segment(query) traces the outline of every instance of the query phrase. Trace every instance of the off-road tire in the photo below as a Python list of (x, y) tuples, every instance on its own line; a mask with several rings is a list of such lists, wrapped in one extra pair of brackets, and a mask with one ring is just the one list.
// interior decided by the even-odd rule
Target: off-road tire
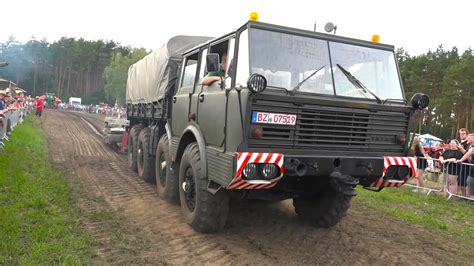
[[(159, 141), (156, 149), (155, 164), (155, 172), (157, 188), (157, 192), (160, 197), (165, 200), (170, 202), (177, 203), (179, 198), (179, 194), (178, 187), (179, 180), (177, 175), (172, 173), (170, 169), (171, 163), (171, 159), (169, 155), (169, 141), (167, 135), (163, 135)], [(162, 165), (164, 161), (166, 165)]]
[(317, 227), (329, 228), (339, 223), (345, 215), (350, 206), (351, 196), (347, 196), (340, 192), (337, 192), (329, 187), (321, 191), (319, 195), (309, 198), (293, 198), (293, 204), (296, 212), (301, 220)]
[(155, 166), (154, 159), (149, 153), (150, 128), (143, 128), (140, 132), (138, 139), (137, 160), (137, 164), (138, 174), (141, 179), (147, 182), (153, 182), (155, 179)]
[[(208, 179), (203, 175), (201, 167), (201, 160), (199, 150), (197, 143), (193, 142), (187, 146), (182, 157), (179, 170), (179, 193), (182, 212), (185, 220), (195, 231), (202, 233), (211, 233), (216, 232), (223, 228), (227, 219), (229, 208), (229, 195), (224, 189), (220, 189), (216, 194), (211, 194), (207, 189)], [(186, 197), (191, 197), (194, 192), (194, 208), (190, 207), (193, 201)], [(194, 182), (194, 186), (190, 183)], [(186, 192), (183, 188), (186, 187)]]
[(130, 129), (128, 138), (127, 155), (128, 161), (128, 165), (129, 169), (136, 172), (137, 170), (137, 151), (138, 137), (142, 127), (141, 125), (135, 125)]

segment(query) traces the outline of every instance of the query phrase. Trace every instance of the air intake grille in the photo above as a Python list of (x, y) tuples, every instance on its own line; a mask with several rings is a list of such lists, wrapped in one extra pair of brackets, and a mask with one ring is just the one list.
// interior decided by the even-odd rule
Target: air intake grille
[(366, 147), (369, 142), (368, 131), (370, 118), (369, 114), (364, 114), (336, 111), (332, 112), (319, 110), (308, 110), (303, 109), (298, 116), (297, 126), (295, 140), (295, 146), (329, 146), (338, 145), (353, 147)]
[(407, 133), (409, 115), (405, 112), (360, 109), (356, 108), (314, 105), (307, 105), (296, 107), (287, 103), (279, 103), (264, 101), (255, 101), (252, 107), (253, 111), (296, 114), (297, 118), (296, 126), (261, 124), (257, 125), (263, 129), (263, 135), (260, 139), (249, 137), (249, 147), (270, 148), (297, 148), (311, 150), (367, 151), (374, 152), (403, 152), (403, 147), (397, 143), (396, 137)]

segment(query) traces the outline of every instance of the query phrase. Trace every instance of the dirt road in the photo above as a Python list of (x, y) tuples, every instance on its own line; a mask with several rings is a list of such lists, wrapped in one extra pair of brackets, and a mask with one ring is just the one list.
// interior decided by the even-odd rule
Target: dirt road
[[(84, 123), (79, 114), (48, 110), (46, 119), (43, 125), (54, 164), (68, 175), (71, 185), (80, 196), (77, 201), (85, 216), (84, 223), (98, 240), (99, 256), (98, 260), (115, 263), (163, 262), (173, 264), (299, 264), (425, 264), (470, 264), (467, 260), (457, 254), (466, 248), (445, 240), (442, 236), (431, 233), (421, 228), (409, 227), (397, 220), (379, 214), (372, 210), (357, 206), (352, 207), (343, 222), (331, 229), (317, 229), (301, 224), (298, 220), (289, 201), (272, 204), (257, 203), (253, 204), (233, 202), (228, 223), (222, 232), (214, 235), (204, 235), (196, 233), (183, 222), (180, 207), (160, 200), (155, 191), (155, 186), (141, 181), (135, 173), (127, 169), (126, 156), (118, 154), (108, 146)], [(90, 219), (91, 214), (109, 213), (113, 218), (106, 221)], [(94, 126), (101, 126), (101, 122), (89, 116), (85, 116)]]

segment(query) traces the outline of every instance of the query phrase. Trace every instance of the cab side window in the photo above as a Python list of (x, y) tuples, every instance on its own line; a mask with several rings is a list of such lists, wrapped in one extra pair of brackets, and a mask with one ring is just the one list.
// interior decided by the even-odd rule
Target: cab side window
[(183, 66), (184, 68), (182, 76), (182, 80), (181, 84), (180, 93), (189, 93), (193, 92), (194, 84), (196, 79), (198, 60), (198, 54), (197, 52), (191, 55), (190, 55), (185, 58)]
[[(209, 53), (215, 53), (219, 54), (220, 64), (220, 70), (216, 72), (208, 72), (207, 69), (204, 73), (205, 76), (222, 77), (222, 79), (225, 79), (225, 83), (228, 88), (231, 86), (232, 80), (229, 74), (232, 74), (233, 68), (229, 65), (231, 65), (233, 61), (234, 47), (234, 39), (229, 39), (210, 46)], [(216, 81), (206, 88), (204, 90), (209, 90), (220, 89), (220, 81)]]

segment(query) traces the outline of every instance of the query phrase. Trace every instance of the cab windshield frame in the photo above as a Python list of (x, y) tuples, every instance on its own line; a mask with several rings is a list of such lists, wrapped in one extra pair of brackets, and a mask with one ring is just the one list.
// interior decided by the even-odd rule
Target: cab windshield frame
[[(343, 45), (347, 47), (353, 47), (367, 51), (384, 54), (390, 62), (385, 64), (385, 68), (390, 67), (390, 73), (386, 73), (384, 77), (391, 79), (391, 84), (382, 89), (394, 90), (396, 93), (385, 93), (379, 89), (373, 88), (376, 94), (382, 92), (379, 96), (384, 100), (406, 101), (403, 85), (401, 79), (399, 68), (397, 63), (393, 46), (385, 44), (376, 43), (328, 34), (297, 29), (257, 22), (249, 22), (238, 30), (236, 51), (243, 48), (239, 46), (244, 46), (248, 47), (248, 60), (238, 60), (249, 62), (249, 74), (255, 73), (251, 70), (255, 60), (252, 56), (252, 50), (255, 42), (251, 36), (253, 30), (260, 30), (277, 34), (286, 34), (295, 39), (302, 38), (308, 38), (317, 42), (328, 52), (324, 54), (325, 60), (319, 64), (315, 64), (302, 75), (298, 80), (302, 80), (315, 70), (323, 66), (324, 70), (309, 79), (307, 83), (311, 83), (311, 79), (317, 78), (322, 75), (326, 75), (324, 85), (326, 90), (322, 93), (316, 93), (309, 90), (311, 89), (301, 90), (296, 94), (304, 94), (335, 97), (339, 97), (375, 101), (376, 99), (369, 94), (366, 95), (362, 92), (356, 92), (357, 88), (353, 86), (354, 95), (346, 95), (342, 90), (338, 92), (338, 83), (341, 83), (341, 78), (335, 76), (339, 70), (332, 54), (333, 50), (330, 46), (337, 45)], [(248, 35), (247, 43), (241, 41), (239, 37), (244, 33)], [(290, 86), (286, 86), (285, 90), (291, 91), (298, 82), (292, 82)], [(351, 73), (363, 83), (368, 78), (359, 77), (357, 73)], [(374, 73), (371, 76), (376, 79), (381, 77)], [(275, 90), (281, 90), (280, 86), (273, 86)], [(236, 80), (242, 80), (243, 77), (239, 77), (237, 73)], [(269, 89), (272, 89), (273, 84), (269, 81)], [(346, 67), (350, 72), (352, 69), (350, 65)], [(236, 58), (241, 59), (240, 51)], [(370, 87), (374, 82), (369, 82)], [(243, 67), (238, 65), (236, 67)]]

